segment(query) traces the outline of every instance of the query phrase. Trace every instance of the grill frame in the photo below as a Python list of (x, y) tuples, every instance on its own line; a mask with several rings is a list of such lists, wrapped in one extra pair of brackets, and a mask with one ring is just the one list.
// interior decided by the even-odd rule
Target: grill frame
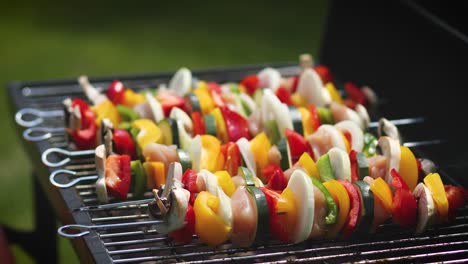
[[(28, 154), (37, 173), (37, 177), (41, 187), (45, 192), (59, 220), (64, 224), (71, 224), (75, 223), (90, 225), (108, 221), (101, 219), (92, 221), (90, 213), (83, 211), (73, 211), (69, 209), (83, 207), (82, 198), (76, 188), (60, 189), (55, 188), (49, 183), (48, 175), (56, 169), (44, 167), (40, 159), (40, 153), (52, 146), (48, 140), (34, 143), (23, 141)], [(36, 102), (42, 104), (53, 99), (46, 94), (51, 94), (50, 87), (61, 87), (65, 86), (71, 88), (70, 96), (83, 96), (76, 80), (54, 80), (52, 81), (28, 82), (14, 82), (8, 85), (8, 89), (10, 96), (10, 105), (13, 112), (26, 107), (37, 107)], [(108, 235), (100, 236), (96, 231), (90, 234), (82, 238), (72, 240), (73, 244), (82, 262), (106, 263), (110, 262), (121, 263), (117, 260), (110, 257), (118, 253), (108, 248), (117, 247), (119, 243), (103, 242), (112, 237)], [(284, 64), (267, 64), (202, 70), (193, 72), (194, 76), (204, 80), (228, 81), (233, 80), (238, 80), (247, 74), (254, 73), (267, 66), (278, 68), (284, 67), (288, 70), (298, 70), (294, 63), (286, 63)], [(320, 246), (322, 251), (330, 250), (334, 246), (342, 245), (347, 248), (357, 247), (355, 243), (348, 241), (321, 241), (310, 241), (297, 245), (288, 247), (280, 245), (282, 252), (275, 253), (287, 256), (279, 262), (291, 261), (293, 256), (299, 254), (316, 254), (319, 250), (315, 247)], [(164, 72), (164, 73), (129, 76), (113, 76), (98, 78), (90, 78), (91, 82), (97, 84), (109, 83), (115, 79), (119, 79), (125, 83), (144, 83), (143, 87), (148, 87), (148, 81), (154, 87), (163, 82), (167, 83), (174, 72)], [(367, 261), (361, 257), (362, 250), (333, 258), (329, 262), (356, 261)], [(417, 254), (411, 259), (398, 259), (398, 256), (393, 255), (393, 259), (386, 259), (390, 261), (418, 261)], [(233, 262), (241, 262), (245, 260), (255, 261), (259, 256), (257, 254), (249, 259), (224, 259)], [(468, 225), (462, 225), (462, 235), (468, 241)], [(301, 261), (311, 262), (315, 261), (322, 262), (324, 258), (309, 257)], [(445, 226), (429, 230), (437, 236)], [(457, 221), (467, 219), (467, 207), (462, 210), (463, 216)], [(29, 100), (28, 95), (38, 94), (38, 100)], [(445, 178), (446, 183), (454, 183), (453, 179)], [(418, 157), (424, 157), (424, 154), (417, 150)], [(382, 245), (389, 241), (379, 240)], [(376, 234), (376, 237), (381, 237), (386, 234)], [(453, 222), (449, 227), (457, 227)], [(50, 91), (43, 94), (39, 91)], [(17, 126), (18, 131), (24, 129)], [(462, 253), (468, 252), (467, 247)], [(293, 252), (291, 247), (298, 250)], [(389, 250), (392, 254), (396, 251)], [(388, 243), (396, 243), (392, 240)], [(426, 257), (421, 254), (420, 258)], [(197, 246), (190, 245), (189, 248)], [(396, 231), (401, 232), (397, 227)], [(412, 240), (411, 235), (408, 241)], [(272, 241), (273, 245), (278, 244)], [(392, 230), (392, 226), (388, 227)], [(436, 261), (438, 256), (435, 256)]]

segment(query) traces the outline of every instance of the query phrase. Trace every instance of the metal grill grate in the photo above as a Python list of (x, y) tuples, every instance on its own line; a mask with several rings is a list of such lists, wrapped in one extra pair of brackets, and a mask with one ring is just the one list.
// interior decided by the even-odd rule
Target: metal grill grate
[[(344, 241), (319, 240), (307, 241), (298, 245), (284, 244), (274, 240), (249, 248), (235, 248), (228, 243), (212, 249), (195, 239), (191, 244), (182, 246), (173, 245), (167, 236), (161, 236), (151, 229), (126, 227), (118, 229), (93, 231), (90, 235), (75, 241), (79, 255), (90, 255), (95, 262), (130, 263), (139, 262), (160, 262), (164, 263), (181, 262), (195, 263), (248, 262), (308, 262), (332, 263), (353, 262), (437, 262), (458, 263), (468, 261), (468, 208), (461, 209), (457, 217), (448, 225), (433, 227), (420, 236), (415, 236), (412, 230), (399, 227), (389, 223), (382, 226), (376, 233)], [(47, 142), (27, 143), (26, 147), (34, 149), (30, 152), (32, 161), (39, 167), (40, 180), (56, 210), (59, 219), (65, 224), (77, 223), (82, 224), (104, 224), (142, 221), (147, 220), (146, 205), (130, 205), (112, 209), (97, 207), (97, 200), (93, 183), (87, 182), (65, 190), (56, 190), (48, 181), (48, 175), (52, 170), (46, 170), (40, 161), (39, 154), (51, 147), (66, 147), (66, 136), (62, 133), (55, 133)], [(14, 84), (9, 89), (15, 111), (27, 107), (43, 110), (61, 109), (60, 101), (69, 96), (82, 96), (81, 90), (72, 80), (47, 83)], [(194, 72), (200, 79), (221, 81), (236, 80), (248, 74), (256, 72), (266, 65), (229, 69), (222, 69)], [(154, 76), (119, 77), (126, 85), (135, 89), (154, 87), (163, 82), (167, 82), (172, 74), (171, 73)], [(95, 175), (94, 158), (90, 157), (76, 158), (62, 168), (78, 171), (78, 175)], [(404, 125), (400, 131), (412, 140), (434, 140), (434, 138), (417, 138), (418, 132), (429, 124), (423, 123)], [(52, 127), (63, 127), (63, 118), (45, 119), (41, 126)], [(440, 141), (429, 141), (428, 145), (414, 150), (421, 156)], [(280, 69), (285, 76), (294, 72), (298, 69), (285, 65), (271, 65)], [(92, 81), (98, 86), (105, 87), (113, 78)], [(145, 198), (150, 198), (152, 194), (148, 192)], [(87, 209), (78, 209), (88, 205)], [(130, 193), (129, 200), (133, 198)]]

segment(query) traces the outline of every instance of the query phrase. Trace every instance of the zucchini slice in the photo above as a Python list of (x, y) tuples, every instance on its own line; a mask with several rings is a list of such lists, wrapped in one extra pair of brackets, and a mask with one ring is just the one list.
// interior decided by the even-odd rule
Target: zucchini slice
[(178, 129), (177, 122), (175, 119), (171, 118), (165, 118), (159, 122), (158, 125), (162, 132), (163, 138), (163, 144), (168, 145), (175, 145), (180, 148), (179, 138), (179, 134)]
[(374, 216), (374, 197), (369, 184), (360, 180), (353, 183), (357, 188), (358, 192), (360, 196), (362, 206), (361, 209), (361, 214), (358, 226), (357, 226), (355, 234), (359, 234), (368, 233), (372, 223)]
[(302, 118), (301, 114), (297, 108), (298, 107), (293, 106), (289, 106), (289, 113), (291, 117), (292, 122), (294, 131), (295, 131), (301, 135), (305, 134), (302, 132), (304, 131), (302, 123)]
[(269, 219), (269, 210), (267, 201), (265, 196), (263, 192), (258, 188), (254, 186), (247, 186), (247, 191), (252, 195), (255, 200), (257, 215), (257, 225), (255, 235), (255, 243), (260, 244), (268, 239), (269, 233), (269, 226), (270, 228)]
[(181, 164), (183, 172), (184, 172), (188, 169), (191, 169), (192, 167), (192, 162), (190, 158), (189, 152), (183, 149), (177, 149), (177, 152), (180, 164)]
[(280, 166), (283, 171), (284, 171), (292, 167), (291, 155), (288, 142), (287, 141), (285, 138), (282, 138), (277, 144), (278, 149), (281, 155)]
[(184, 96), (186, 109), (187, 109), (189, 113), (196, 112), (200, 112), (201, 114), (201, 108), (199, 99), (196, 94), (192, 93), (189, 93)]
[(203, 116), (203, 118), (205, 123), (206, 133), (214, 136), (217, 137), (217, 132), (215, 119), (213, 115), (211, 114), (207, 114)]
[(255, 181), (254, 176), (250, 170), (246, 167), (239, 167), (238, 170), (238, 174), (244, 178), (247, 187), (248, 186), (255, 186)]

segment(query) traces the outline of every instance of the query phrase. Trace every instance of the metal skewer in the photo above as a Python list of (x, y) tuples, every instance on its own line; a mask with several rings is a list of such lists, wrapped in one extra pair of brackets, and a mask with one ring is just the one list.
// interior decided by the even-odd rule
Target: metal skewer
[[(78, 238), (84, 236), (88, 234), (93, 230), (112, 229), (124, 228), (136, 226), (140, 226), (157, 225), (165, 222), (162, 220), (151, 220), (149, 221), (134, 222), (122, 223), (111, 224), (93, 225), (87, 225), (73, 224), (61, 226), (58, 230), (58, 233), (62, 236), (68, 238)], [(68, 233), (74, 230), (82, 231), (77, 233)]]
[[(92, 155), (96, 154), (94, 149), (89, 150), (71, 151), (59, 148), (50, 148), (43, 152), (43, 153), (41, 157), (42, 161), (46, 166), (51, 167), (59, 167), (64, 165), (70, 162), (71, 161), (70, 157), (85, 156)], [(57, 162), (53, 162), (49, 161), (48, 156), (53, 153), (54, 154), (60, 154), (66, 157), (64, 159)]]
[(78, 174), (78, 172), (70, 170), (63, 169), (59, 169), (51, 173), (49, 177), (50, 182), (55, 186), (61, 188), (68, 188), (73, 186), (77, 184), (78, 182), (90, 180), (96, 181), (98, 179), (98, 175), (93, 175), (78, 177), (74, 179), (67, 183), (61, 183), (57, 182), (55, 178), (56, 178), (57, 175), (66, 174), (74, 176)]
[[(24, 108), (20, 110), (15, 114), (15, 119), (18, 124), (24, 127), (33, 127), (38, 125), (42, 123), (46, 117), (57, 117), (62, 116), (64, 115), (63, 110), (58, 110), (42, 111), (37, 109), (29, 108)], [(29, 115), (34, 117), (34, 119), (30, 120), (26, 120), (22, 118)]]
[(27, 140), (28, 141), (33, 141), (33, 142), (45, 140), (51, 138), (53, 133), (63, 133), (65, 132), (65, 128), (61, 127), (54, 128), (42, 127), (33, 127), (26, 129), (23, 133), (23, 138)]
[(107, 204), (99, 205), (87, 206), (78, 208), (73, 210), (74, 211), (88, 211), (106, 209), (111, 209), (129, 206), (135, 206), (145, 204), (147, 204), (155, 200), (153, 199), (155, 198), (148, 198), (150, 199), (146, 199), (131, 201), (122, 202)]

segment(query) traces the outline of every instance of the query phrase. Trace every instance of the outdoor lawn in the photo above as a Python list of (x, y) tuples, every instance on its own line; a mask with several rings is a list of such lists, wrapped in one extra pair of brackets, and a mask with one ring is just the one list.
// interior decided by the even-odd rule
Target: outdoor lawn
[[(0, 148), (0, 223), (24, 230), (33, 230), (31, 167), (20, 143), (20, 133), (14, 129), (13, 122), (14, 113), (8, 110), (6, 84), (13, 80), (41, 80), (73, 78), (81, 74), (96, 76), (157, 72), (163, 70), (175, 70), (183, 66), (193, 69), (271, 62), (297, 61), (299, 54), (308, 52), (317, 57), (327, 11), (327, 1), (308, 1), (307, 5), (285, 1), (236, 1), (231, 4), (220, 1), (166, 1), (162, 2), (116, 1), (101, 2), (85, 0), (75, 4), (54, 0), (45, 4), (26, 0), (0, 4), (0, 82), (4, 88), (0, 93), (1, 135)], [(74, 263), (78, 261), (69, 242), (61, 238), (60, 243), (60, 263)], [(12, 245), (18, 263), (32, 263), (31, 259), (19, 247)]]

